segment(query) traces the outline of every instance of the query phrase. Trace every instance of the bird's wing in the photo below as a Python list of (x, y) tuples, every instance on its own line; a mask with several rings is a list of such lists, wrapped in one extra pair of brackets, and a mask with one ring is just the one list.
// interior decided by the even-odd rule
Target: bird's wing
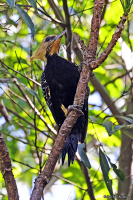
[(44, 97), (49, 108), (57, 124), (58, 124), (57, 121), (54, 109), (52, 102), (50, 91), (50, 88), (47, 82), (45, 77), (45, 73), (43, 71), (41, 78), (41, 85)]

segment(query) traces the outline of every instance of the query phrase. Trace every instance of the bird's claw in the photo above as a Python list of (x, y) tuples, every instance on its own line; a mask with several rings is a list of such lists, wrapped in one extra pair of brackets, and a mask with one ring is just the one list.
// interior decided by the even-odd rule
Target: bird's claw
[(79, 66), (82, 70), (84, 64), (85, 65), (87, 64), (85, 62), (81, 62)]
[(84, 114), (81, 109), (82, 109), (82, 107), (78, 105), (71, 105), (69, 106), (68, 107), (68, 113), (72, 111), (73, 110), (78, 112), (82, 115), (84, 115)]

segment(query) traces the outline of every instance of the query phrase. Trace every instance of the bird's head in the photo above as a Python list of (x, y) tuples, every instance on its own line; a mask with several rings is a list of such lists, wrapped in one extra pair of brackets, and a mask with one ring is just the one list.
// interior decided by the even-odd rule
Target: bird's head
[(63, 32), (56, 36), (57, 35), (52, 35), (48, 36), (45, 38), (43, 40), (40, 44), (38, 48), (34, 51), (32, 56), (29, 59), (28, 57), (28, 61), (33, 61), (34, 59), (38, 59), (44, 61), (45, 65), (47, 61), (47, 58), (49, 55), (58, 54), (59, 49), (62, 36), (65, 34), (66, 30), (63, 31)]

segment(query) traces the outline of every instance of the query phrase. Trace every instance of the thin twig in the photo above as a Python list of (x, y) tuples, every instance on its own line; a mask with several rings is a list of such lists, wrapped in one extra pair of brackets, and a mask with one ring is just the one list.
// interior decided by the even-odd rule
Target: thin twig
[(33, 125), (35, 124), (33, 124), (21, 116), (17, 113), (13, 111), (6, 107), (7, 111), (12, 113), (20, 119), (21, 119), (34, 128), (36, 128), (39, 132), (43, 133), (46, 137), (52, 138), (50, 139), (54, 140), (56, 139), (46, 133), (42, 130), (41, 130), (38, 128)]
[(57, 135), (57, 132), (56, 131), (51, 125), (47, 124), (46, 120), (44, 118), (39, 111), (35, 106), (30, 99), (23, 90), (17, 81), (17, 79), (13, 79), (14, 82), (18, 88), (21, 92), (23, 96), (24, 96), (27, 101), (27, 102), (34, 111), (44, 123), (49, 130), (56, 135)]
[(63, 8), (65, 13), (65, 17), (67, 28), (67, 37), (66, 41), (67, 51), (67, 57), (70, 62), (71, 60), (71, 47), (72, 33), (71, 28), (70, 17), (67, 4), (67, 0), (63, 0)]
[(18, 71), (15, 70), (11, 68), (7, 65), (0, 59), (0, 61), (4, 66), (13, 71), (19, 74), (25, 78), (32, 81), (34, 83), (41, 87), (41, 84), (32, 79), (28, 77), (27, 78), (27, 74), (26, 76), (22, 74)]

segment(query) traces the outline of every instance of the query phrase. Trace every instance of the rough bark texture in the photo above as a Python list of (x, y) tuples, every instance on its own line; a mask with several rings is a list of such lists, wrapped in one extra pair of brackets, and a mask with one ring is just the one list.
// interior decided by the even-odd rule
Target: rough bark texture
[[(108, 56), (120, 36), (121, 32), (124, 28), (124, 24), (126, 20), (126, 15), (123, 15), (123, 16), (114, 34), (110, 43), (106, 49), (96, 61), (95, 59), (96, 53), (99, 33), (99, 29), (101, 21), (101, 12), (103, 7), (104, 1), (105, 0), (96, 0), (94, 6), (94, 10), (91, 28), (91, 35), (89, 44), (89, 48), (87, 49), (83, 42), (79, 40), (81, 47), (83, 51), (84, 59), (84, 65), (79, 82), (75, 98), (74, 104), (80, 106), (78, 107), (82, 107), (84, 100), (86, 86), (90, 78), (92, 68), (94, 69), (102, 63)], [(51, 178), (54, 167), (63, 147), (66, 140), (67, 136), (72, 128), (72, 127), (80, 115), (81, 114), (76, 111), (72, 110), (64, 122), (59, 132), (59, 134), (49, 157), (46, 165), (43, 171), (38, 177), (35, 182), (35, 186), (33, 191), (32, 193), (31, 200), (35, 199), (40, 200), (43, 192), (43, 188), (46, 186), (50, 179)], [(122, 115), (113, 103), (109, 96), (95, 76), (92, 80), (92, 84), (93, 82), (94, 86), (96, 81), (97, 83), (95, 87), (101, 95), (113, 114), (118, 115)], [(54, 1), (50, 0), (49, 1), (52, 6), (51, 6), (60, 20), (62, 20), (62, 16), (57, 13), (58, 8), (55, 9), (55, 4), (51, 3)], [(79, 52), (77, 46), (78, 48), (77, 41), (73, 39), (73, 48), (79, 53), (80, 59), (81, 60), (82, 60), (82, 56)], [(121, 124), (126, 123), (123, 119), (118, 119), (119, 124)], [(98, 89), (97, 88), (99, 87), (100, 84), (100, 89)], [(89, 196), (93, 199), (91, 195)]]
[(91, 68), (94, 69), (96, 68), (103, 63), (112, 50), (113, 48), (116, 44), (116, 43), (120, 37), (121, 35), (121, 33), (124, 28), (124, 23), (126, 22), (127, 16), (128, 15), (124, 14), (121, 19), (118, 26), (117, 27), (114, 34), (113, 35), (112, 39), (108, 46), (105, 50), (100, 56), (99, 58), (91, 63)]
[[(63, 147), (65, 143), (67, 137), (71, 130), (73, 126), (76, 122), (79, 116), (80, 116), (80, 112), (73, 110), (68, 114), (68, 115), (61, 128), (58, 135), (51, 152), (49, 156), (46, 164), (44, 169), (41, 173), (36, 179), (34, 188), (31, 196), (31, 200), (40, 200), (43, 193), (43, 190), (44, 188), (48, 183), (51, 178), (54, 168), (59, 157), (61, 153)], [(78, 105), (82, 108), (84, 100), (85, 92), (87, 83), (88, 83), (91, 72), (91, 69), (87, 74), (87, 66), (86, 68), (84, 67), (82, 71), (80, 79), (78, 85), (77, 90), (79, 94), (80, 92), (80, 100)], [(74, 105), (77, 105), (77, 100), (75, 96)]]
[[(130, 184), (132, 184), (132, 180), (131, 182), (132, 177), (129, 175), (131, 175), (131, 171), (132, 155), (132, 139), (128, 137), (128, 136), (123, 133), (122, 132), (121, 139), (121, 152), (120, 156), (119, 165), (120, 169), (124, 172), (127, 178), (126, 179), (124, 182), (119, 181), (118, 194), (121, 195), (128, 195), (130, 187)], [(127, 109), (126, 114), (129, 115), (127, 114), (132, 114), (133, 112), (133, 98), (131, 97), (130, 97), (127, 103)]]
[[(61, 151), (65, 143), (66, 139), (72, 128), (75, 123), (80, 115), (80, 112), (73, 110), (68, 114), (68, 115), (61, 128), (58, 135), (51, 152), (44, 169), (36, 179), (34, 188), (31, 196), (31, 200), (40, 200), (42, 195), (43, 195), (43, 190), (44, 188), (48, 183), (51, 178), (53, 171), (59, 156), (60, 156)], [(85, 64), (82, 70), (81, 74), (77, 88), (76, 94), (74, 100), (74, 105), (78, 105), (81, 110), (83, 106), (86, 88), (90, 79), (91, 71), (89, 67), (89, 62), (90, 62), (88, 54), (84, 52), (85, 58)], [(95, 27), (99, 34), (100, 22), (96, 22), (98, 21), (93, 18), (97, 18), (101, 19), (101, 13), (104, 2), (104, 0), (96, 0), (95, 3), (94, 13), (93, 15), (92, 24), (93, 28)], [(91, 35), (93, 36), (92, 37), (95, 42), (93, 45), (93, 55), (96, 54), (97, 45), (98, 41), (98, 34), (96, 33)], [(81, 44), (82, 50), (84, 45), (82, 41)], [(95, 58), (95, 56), (92, 57)]]
[(94, 45), (98, 43), (99, 32), (99, 28), (101, 23), (101, 13), (104, 3), (104, 1), (102, 0), (98, 0), (100, 1), (95, 1), (94, 6), (94, 11), (92, 20), (91, 25), (91, 33), (90, 37), (89, 46), (88, 50), (84, 56), (85, 56), (85, 61), (88, 57), (88, 61), (90, 62), (94, 60), (96, 55), (97, 47), (97, 45)]
[(8, 197), (9, 200), (17, 200), (19, 199), (17, 186), (16, 183), (16, 182), (13, 175), (12, 170), (11, 162), (9, 152), (6, 146), (5, 141), (1, 132), (0, 133), (0, 156), (1, 168), (1, 172), (5, 181), (5, 185), (7, 189)]

